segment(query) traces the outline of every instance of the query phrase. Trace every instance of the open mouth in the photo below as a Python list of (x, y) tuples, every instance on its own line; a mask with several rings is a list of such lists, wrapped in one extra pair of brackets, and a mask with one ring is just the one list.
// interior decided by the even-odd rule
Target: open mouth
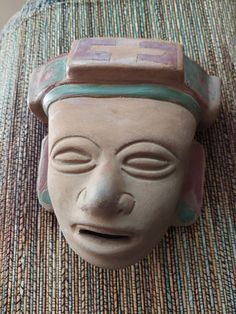
[(92, 257), (95, 258), (96, 256), (99, 260), (103, 258), (111, 258), (120, 254), (128, 254), (129, 250), (132, 250), (139, 245), (140, 237), (135, 230), (128, 227), (125, 228), (111, 224), (107, 228), (105, 225), (101, 225), (81, 222), (77, 223), (71, 224), (71, 227), (73, 234), (72, 242), (74, 250), (83, 257), (85, 255), (88, 259)]
[(129, 238), (128, 236), (122, 235), (118, 235), (110, 234), (100, 233), (89, 230), (84, 229), (80, 229), (79, 232), (81, 234), (89, 235), (91, 236), (103, 238), (108, 239), (124, 239), (124, 240)]
[(130, 235), (117, 233), (113, 233), (112, 230), (105, 230), (104, 228), (101, 233), (99, 229), (98, 231), (97, 228), (80, 226), (77, 230), (78, 230), (79, 235), (92, 237), (95, 238), (99, 239), (118, 240), (128, 240), (131, 238)]

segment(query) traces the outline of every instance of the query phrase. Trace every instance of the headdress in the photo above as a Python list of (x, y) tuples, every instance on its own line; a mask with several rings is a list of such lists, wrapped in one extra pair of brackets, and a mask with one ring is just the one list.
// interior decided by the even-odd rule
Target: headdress
[(183, 106), (192, 112), (199, 124), (203, 126), (209, 126), (215, 119), (219, 110), (220, 96), (220, 82), (218, 77), (210, 76), (199, 66), (184, 55), (183, 48), (179, 43), (147, 39), (105, 38), (88, 38), (75, 41), (69, 53), (60, 56), (37, 68), (31, 76), (28, 101), (31, 109), (40, 120), (47, 123), (48, 107), (55, 101), (71, 97), (129, 97), (157, 99), (175, 103)]

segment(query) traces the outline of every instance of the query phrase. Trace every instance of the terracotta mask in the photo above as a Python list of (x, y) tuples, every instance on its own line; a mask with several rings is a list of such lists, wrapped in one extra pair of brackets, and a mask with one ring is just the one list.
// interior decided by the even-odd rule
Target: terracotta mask
[(204, 167), (204, 152), (202, 146), (193, 139), (197, 128), (208, 127), (216, 118), (219, 107), (220, 86), (218, 77), (209, 76), (196, 64), (184, 55), (182, 47), (179, 43), (141, 39), (103, 38), (92, 38), (75, 41), (69, 54), (60, 56), (37, 69), (32, 73), (29, 94), (29, 104), (31, 109), (39, 119), (49, 124), (49, 133), (43, 142), (39, 169), (38, 186), (38, 195), (40, 203), (48, 210), (54, 211), (63, 233), (68, 243), (75, 252), (90, 263), (106, 268), (121, 268), (136, 262), (150, 252), (161, 239), (170, 226), (189, 225), (197, 219), (200, 211), (203, 189)]

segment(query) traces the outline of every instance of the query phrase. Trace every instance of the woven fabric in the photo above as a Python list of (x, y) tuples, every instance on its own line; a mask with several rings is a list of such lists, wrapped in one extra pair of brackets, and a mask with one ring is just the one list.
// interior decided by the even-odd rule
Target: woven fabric
[[(1, 34), (0, 43), (0, 232), (0, 313), (169, 313), (236, 313), (235, 264), (236, 259), (235, 236), (235, 127), (236, 75), (235, 69), (236, 63), (235, 47), (236, 13), (235, 1), (229, 0), (175, 0), (160, 0), (42, 1), (28, 1), (20, 13), (10, 21)], [(62, 53), (67, 53), (73, 40), (92, 36), (114, 36), (151, 38), (178, 41), (183, 44), (186, 55), (195, 60), (211, 74), (219, 76), (222, 81), (222, 108), (217, 122), (207, 131), (196, 136), (206, 149), (207, 157), (204, 202), (200, 219), (191, 227), (170, 228), (162, 242), (148, 256), (138, 263), (121, 270), (105, 270), (86, 263), (69, 248), (60, 230), (54, 215), (42, 209), (37, 201), (36, 190), (37, 172), (41, 143), (48, 130), (27, 109), (27, 96), (30, 72), (37, 66)]]

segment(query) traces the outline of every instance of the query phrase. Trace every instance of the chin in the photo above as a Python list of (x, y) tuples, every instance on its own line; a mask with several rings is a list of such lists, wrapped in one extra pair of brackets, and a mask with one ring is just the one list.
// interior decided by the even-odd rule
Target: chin
[(72, 233), (63, 233), (68, 243), (74, 252), (87, 262), (91, 264), (102, 268), (113, 269), (119, 269), (127, 267), (134, 264), (138, 262), (147, 255), (151, 252), (156, 245), (159, 240), (158, 238), (151, 242), (149, 236), (147, 240), (141, 236), (137, 236), (133, 238), (129, 239), (104, 239), (96, 238), (95, 236), (87, 235), (86, 236)]

